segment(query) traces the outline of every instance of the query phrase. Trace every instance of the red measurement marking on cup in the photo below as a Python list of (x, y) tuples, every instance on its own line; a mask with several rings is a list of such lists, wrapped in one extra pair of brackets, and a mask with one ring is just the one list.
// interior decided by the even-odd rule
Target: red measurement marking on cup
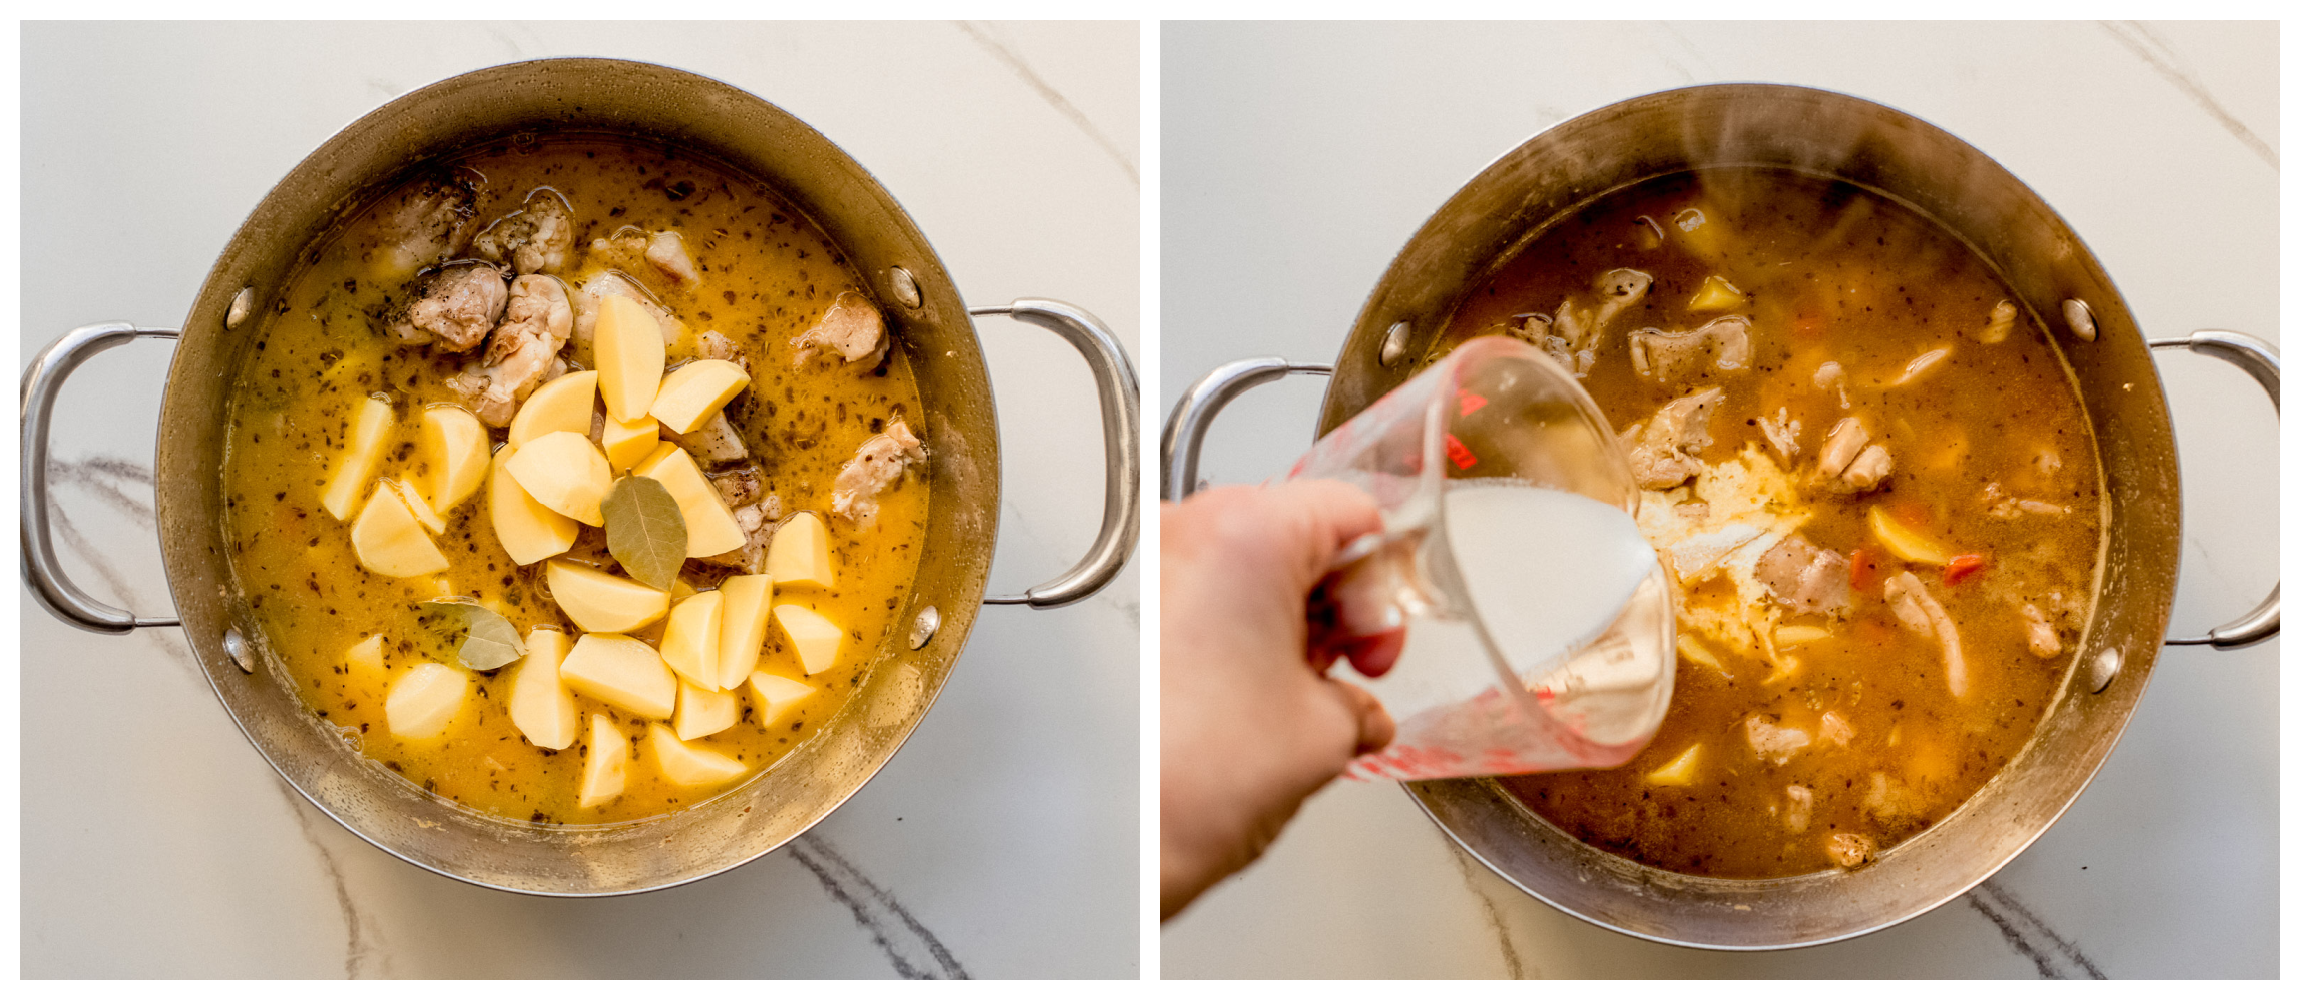
[(1488, 403), (1487, 399), (1465, 388), (1458, 390), (1457, 395), (1460, 405), (1460, 416), (1467, 416), (1484, 407)]
[(1457, 468), (1465, 471), (1475, 466), (1478, 462), (1477, 456), (1453, 435), (1449, 433), (1446, 438), (1447, 455)]

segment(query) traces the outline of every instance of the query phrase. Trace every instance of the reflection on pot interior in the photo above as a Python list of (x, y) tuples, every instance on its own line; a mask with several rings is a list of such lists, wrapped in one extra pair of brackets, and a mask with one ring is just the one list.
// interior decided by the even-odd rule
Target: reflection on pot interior
[(1758, 879), (1857, 866), (1946, 817), (2016, 756), (2061, 690), (2088, 620), (2101, 557), (2105, 510), (2096, 448), (2065, 362), (2048, 334), (1969, 247), (1910, 209), (1852, 186), (1782, 170), (1749, 168), (1669, 175), (1614, 193), (1543, 231), (1464, 298), (1432, 358), (1471, 336), (1505, 331), (1542, 347), (1576, 373), (1622, 436), (1644, 497), (1638, 522), (1680, 583), (1677, 695), (1659, 732), (1641, 755), (1617, 769), (1506, 778), (1503, 785), (1536, 812), (1587, 843), (1655, 867), (1696, 875)]
[(845, 256), (809, 221), (757, 181), (673, 149), (622, 137), (580, 136), (505, 141), (426, 165), (303, 255), (308, 265), (275, 302), (233, 386), (224, 486), (230, 563), (272, 661), (315, 717), (375, 763), (440, 797), (513, 822), (591, 824), (640, 819), (693, 804), (758, 775), (825, 724), (859, 683), (916, 574), (927, 513), (920, 399), (909, 361)]

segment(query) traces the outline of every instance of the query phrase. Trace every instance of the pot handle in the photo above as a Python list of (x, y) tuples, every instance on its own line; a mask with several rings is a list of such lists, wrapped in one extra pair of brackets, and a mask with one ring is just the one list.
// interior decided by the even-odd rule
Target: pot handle
[(49, 428), (55, 399), (72, 371), (93, 355), (139, 338), (177, 339), (178, 331), (138, 328), (126, 323), (81, 326), (59, 338), (35, 358), (23, 376), (20, 414), (21, 434), (20, 520), (24, 576), (33, 593), (53, 615), (78, 628), (106, 634), (125, 634), (137, 628), (180, 625), (177, 617), (142, 618), (92, 599), (67, 577), (55, 551), (49, 528), (47, 487)]
[(969, 308), (971, 316), (1002, 315), (1056, 332), (1080, 352), (1094, 376), (1098, 392), (1106, 461), (1104, 512), (1098, 536), (1087, 554), (1069, 571), (1018, 596), (985, 597), (984, 604), (1024, 604), (1041, 609), (1064, 606), (1094, 595), (1110, 582), (1126, 564), (1136, 545), (1139, 529), (1139, 389), (1135, 372), (1123, 349), (1102, 322), (1079, 306), (1048, 299), (1017, 299), (1008, 305)]
[[(2150, 349), (2184, 348), (2234, 364), (2256, 380), (2280, 413), (2279, 355), (2275, 346), (2248, 334), (2219, 330), (2197, 330), (2187, 337), (2148, 341)], [(2217, 649), (2229, 650), (2247, 647), (2277, 635), (2280, 625), (2280, 582), (2261, 603), (2241, 617), (2202, 636), (2165, 639), (2166, 645), (2209, 645)]]
[(1161, 500), (1178, 502), (1197, 491), (1199, 458), (1204, 438), (1216, 414), (1248, 389), (1294, 374), (1332, 375), (1332, 366), (1294, 363), (1275, 356), (1247, 358), (1226, 363), (1207, 372), (1186, 389), (1164, 426), (1161, 441)]

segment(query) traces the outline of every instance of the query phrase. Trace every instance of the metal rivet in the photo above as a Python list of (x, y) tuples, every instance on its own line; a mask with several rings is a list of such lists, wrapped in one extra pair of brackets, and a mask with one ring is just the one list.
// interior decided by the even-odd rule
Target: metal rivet
[(2121, 653), (2117, 650), (2111, 649), (2105, 651), (2093, 659), (2090, 668), (2090, 678), (2093, 693), (2100, 693), (2116, 678), (2121, 668)]
[(905, 268), (897, 266), (890, 269), (890, 283), (896, 300), (905, 307), (915, 309), (921, 305), (922, 297), (914, 276)]
[(252, 286), (243, 288), (233, 299), (228, 307), (225, 322), (226, 330), (235, 330), (245, 321), (251, 310), (254, 290)]
[(252, 659), (248, 645), (242, 633), (236, 628), (226, 630), (222, 638), (222, 646), (228, 657), (245, 673), (253, 673)]
[(2064, 317), (2071, 331), (2081, 340), (2088, 342), (2094, 341), (2097, 335), (2097, 329), (2089, 305), (2080, 299), (2072, 298), (2063, 301), (2062, 308)]
[(1404, 321), (1399, 321), (1391, 325), (1383, 342), (1379, 357), (1380, 363), (1385, 366), (1391, 366), (1404, 355), (1410, 330), (1409, 324)]
[(931, 605), (923, 609), (916, 617), (909, 639), (910, 649), (917, 650), (927, 644), (939, 629), (940, 621), (939, 611)]

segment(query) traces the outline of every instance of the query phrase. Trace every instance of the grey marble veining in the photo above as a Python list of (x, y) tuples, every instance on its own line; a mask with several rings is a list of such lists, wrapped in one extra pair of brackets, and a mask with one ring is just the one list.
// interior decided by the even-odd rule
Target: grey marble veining
[[(2221, 327), (2279, 340), (2277, 28), (2273, 25), (2084, 23), (1168, 24), (1161, 31), (1161, 409), (1205, 369), (1239, 356), (1271, 354), (1326, 363), (1385, 266), (1424, 219), (1483, 166), (1543, 127), (1636, 94), (1703, 82), (1764, 81), (1826, 87), (1896, 106), (1963, 136), (2042, 194), (2100, 257), (2150, 337)], [(2091, 786), (2049, 832), (1978, 890), (1903, 925), (1849, 942), (1777, 954), (1717, 954), (1649, 944), (1593, 927), (1533, 900), (1455, 848), (1396, 787), (1342, 782), (1313, 798), (1260, 864), (1215, 889), (1160, 934), (1165, 976), (2273, 977), (2278, 971), (2278, 639), (2241, 652), (2166, 647), (2120, 744)], [(2249, 380), (2217, 362), (2173, 352), (2157, 358), (2179, 438), (2186, 526), (2171, 633), (2197, 635), (2251, 607), (2277, 580), (2277, 412)], [(1308, 443), (1324, 381), (1294, 377), (1244, 396), (1214, 426), (1203, 468), (1213, 482), (1255, 482), (1282, 472)]]
[[(68, 629), (23, 595), (22, 963), (26, 976), (601, 977), (1136, 976), (1139, 570), (1131, 569), (1100, 596), (1058, 612), (986, 608), (936, 706), (889, 765), (840, 810), (782, 851), (698, 884), (613, 900), (538, 899), (469, 886), (410, 867), (359, 840), (286, 786), (232, 725), (176, 629), (109, 638)], [(31, 24), (23, 30), (24, 230), (40, 237), (25, 259), (21, 360), (73, 325), (109, 320), (174, 326), (225, 239), (275, 180), (341, 125), (415, 86), (491, 63), (546, 55), (605, 54), (663, 62), (727, 80), (779, 103), (838, 142), (904, 202), (972, 303), (1045, 295), (1085, 305), (1138, 353), (1138, 29), (1126, 24), (255, 24)], [(59, 405), (53, 495), (65, 565), (97, 598), (154, 614), (168, 605), (150, 500), (150, 456), (169, 347), (139, 343), (101, 355), (76, 374)], [(1090, 378), (1069, 348), (1034, 328), (993, 318), (978, 326), (998, 394), (1005, 494), (991, 592), (1020, 591), (1065, 569), (1091, 542), (1100, 519), (1101, 451)]]

